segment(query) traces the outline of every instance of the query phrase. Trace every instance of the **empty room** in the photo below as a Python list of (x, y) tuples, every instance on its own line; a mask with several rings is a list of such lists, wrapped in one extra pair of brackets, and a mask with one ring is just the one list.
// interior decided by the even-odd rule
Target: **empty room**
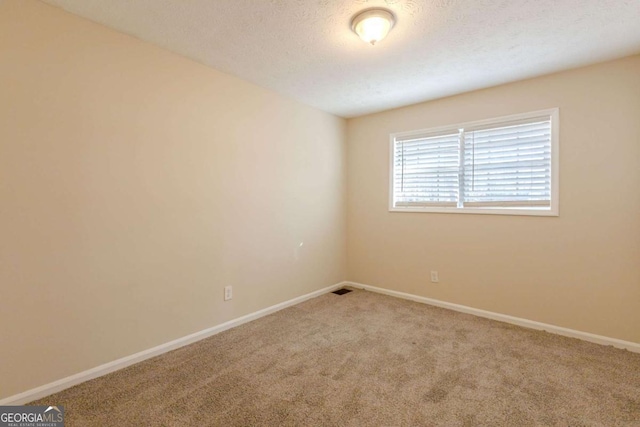
[(640, 426), (640, 0), (0, 0), (0, 426)]

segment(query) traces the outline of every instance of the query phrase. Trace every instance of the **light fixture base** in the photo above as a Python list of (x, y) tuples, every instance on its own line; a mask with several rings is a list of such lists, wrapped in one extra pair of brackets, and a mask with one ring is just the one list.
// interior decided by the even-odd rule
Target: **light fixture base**
[(352, 18), (351, 25), (352, 30), (364, 41), (374, 45), (385, 37), (393, 27), (396, 21), (395, 15), (390, 10), (381, 8), (372, 8), (361, 11)]

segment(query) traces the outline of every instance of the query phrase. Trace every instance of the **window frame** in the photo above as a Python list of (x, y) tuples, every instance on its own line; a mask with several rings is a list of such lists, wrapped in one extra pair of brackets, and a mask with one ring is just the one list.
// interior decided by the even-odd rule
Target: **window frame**
[[(388, 208), (389, 212), (451, 213), (466, 214), (522, 215), (527, 216), (548, 216), (555, 217), (559, 216), (559, 108), (551, 108), (542, 110), (481, 120), (404, 132), (395, 132), (390, 134), (389, 155), (389, 203)], [(437, 207), (433, 206), (411, 207), (394, 207), (395, 148), (396, 138), (402, 137), (421, 136), (427, 134), (443, 133), (453, 131), (458, 132), (463, 129), (494, 124), (498, 126), (507, 122), (528, 119), (546, 115), (550, 116), (551, 124), (551, 174), (550, 178), (551, 190), (550, 208), (540, 208), (530, 207), (526, 208), (494, 207), (489, 208), (475, 207)]]

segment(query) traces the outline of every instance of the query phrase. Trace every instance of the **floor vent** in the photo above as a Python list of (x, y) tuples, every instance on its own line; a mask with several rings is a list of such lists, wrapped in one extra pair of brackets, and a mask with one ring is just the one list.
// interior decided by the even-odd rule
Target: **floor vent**
[(343, 295), (347, 293), (352, 292), (351, 290), (343, 288), (332, 292), (333, 293), (339, 295)]

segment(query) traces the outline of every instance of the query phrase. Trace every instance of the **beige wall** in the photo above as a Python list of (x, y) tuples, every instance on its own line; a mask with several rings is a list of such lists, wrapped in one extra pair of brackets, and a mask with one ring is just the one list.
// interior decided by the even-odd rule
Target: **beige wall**
[[(336, 283), (346, 279), (345, 152), (345, 121), (137, 40), (32, 0), (11, 0), (0, 4), (0, 399)], [(223, 303), (223, 286), (234, 286), (234, 300)]]
[[(493, 88), (354, 119), (348, 121), (348, 276), (349, 280), (640, 343), (640, 55), (626, 59)], [(389, 133), (426, 128), (537, 110), (560, 107), (560, 217), (409, 213), (388, 213)], [(429, 283), (429, 270), (439, 270), (440, 284)]]

